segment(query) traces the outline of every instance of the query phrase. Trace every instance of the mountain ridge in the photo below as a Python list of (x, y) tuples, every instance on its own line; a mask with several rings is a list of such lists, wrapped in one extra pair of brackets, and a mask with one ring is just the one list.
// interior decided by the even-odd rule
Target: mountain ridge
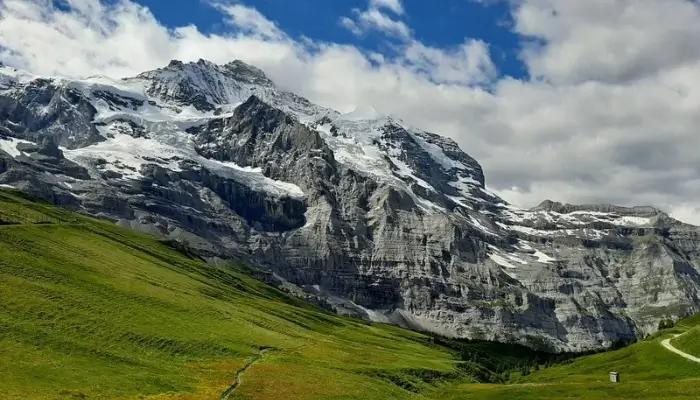
[(662, 318), (678, 319), (700, 309), (699, 241), (697, 228), (677, 221), (654, 208), (601, 205), (570, 205), (546, 201), (529, 211), (511, 206), (486, 188), (483, 168), (452, 140), (416, 128), (375, 111), (345, 115), (278, 88), (260, 69), (235, 61), (221, 66), (202, 60), (190, 63), (172, 61), (168, 66), (119, 80), (95, 76), (86, 80), (38, 77), (6, 66), (0, 69), (0, 137), (0, 184), (13, 186), (63, 206), (113, 220), (119, 224), (180, 241), (213, 260), (240, 257), (274, 273), (278, 283), (337, 312), (452, 336), (516, 342), (558, 350), (577, 351), (604, 347), (617, 340), (629, 340), (654, 332)]

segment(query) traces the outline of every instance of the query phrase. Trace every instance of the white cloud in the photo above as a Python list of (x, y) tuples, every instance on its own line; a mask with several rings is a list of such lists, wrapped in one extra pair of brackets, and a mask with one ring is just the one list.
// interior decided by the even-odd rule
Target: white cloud
[(404, 9), (402, 5), (401, 0), (370, 0), (371, 6), (378, 9), (385, 8), (397, 14), (404, 14)]
[[(451, 49), (433, 48), (406, 36), (394, 54), (367, 54), (350, 45), (292, 40), (254, 9), (242, 7), (223, 16), (236, 30), (230, 35), (205, 35), (192, 25), (167, 30), (145, 8), (123, 0), (106, 7), (94, 0), (71, 0), (72, 9), (56, 9), (49, 0), (5, 0), (0, 3), (0, 61), (39, 73), (82, 77), (95, 74), (127, 76), (166, 65), (172, 58), (191, 62), (202, 57), (221, 64), (237, 58), (262, 68), (281, 86), (340, 111), (350, 111), (356, 104), (368, 103), (426, 129), (452, 137), (484, 166), (488, 186), (512, 202), (529, 207), (545, 199), (574, 203), (654, 204), (692, 222), (700, 223), (700, 153), (696, 152), (700, 111), (700, 46), (694, 42), (700, 22), (697, 3), (681, 0), (651, 1), (598, 0), (589, 2), (568, 2), (549, 0), (519, 0), (512, 10), (516, 30), (543, 43), (524, 52), (529, 71), (546, 79), (539, 81), (504, 79), (493, 81), (495, 71), (488, 54), (488, 44), (470, 39)], [(489, 82), (489, 91), (477, 85)]]
[(359, 26), (357, 22), (351, 18), (347, 17), (342, 17), (340, 20), (341, 25), (352, 32), (353, 34), (357, 36), (361, 36), (363, 33), (363, 29)]
[(257, 10), (240, 4), (236, 4), (214, 3), (215, 6), (230, 17), (228, 22), (242, 31), (251, 35), (265, 39), (282, 39), (286, 36), (275, 24), (269, 20)]
[(341, 25), (348, 29), (357, 36), (362, 35), (372, 30), (378, 31), (388, 35), (403, 39), (409, 39), (411, 35), (411, 30), (404, 22), (394, 19), (383, 11), (385, 8), (397, 14), (403, 14), (404, 12), (400, 0), (369, 0), (368, 8), (364, 10), (356, 9), (352, 10), (356, 18), (342, 17), (340, 20)]
[(696, 1), (682, 0), (601, 0), (589, 1), (523, 0), (514, 13), (517, 32), (543, 41), (544, 45), (533, 45), (523, 53), (533, 74), (546, 76), (558, 83), (576, 83), (591, 79), (610, 83), (643, 78), (665, 67), (675, 67), (696, 61), (700, 55), (700, 45), (696, 39), (700, 34), (700, 9)]
[(496, 77), (496, 68), (491, 60), (487, 44), (479, 40), (466, 40), (464, 43), (453, 49), (442, 49), (430, 47), (413, 40), (404, 50), (405, 58), (417, 73), (425, 73), (432, 81), (450, 84), (462, 84), (466, 85), (490, 82)]

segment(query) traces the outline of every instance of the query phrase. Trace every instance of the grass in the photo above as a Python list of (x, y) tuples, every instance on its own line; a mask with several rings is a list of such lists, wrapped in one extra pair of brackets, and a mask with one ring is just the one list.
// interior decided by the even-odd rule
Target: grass
[[(372, 324), (331, 315), (244, 275), (244, 266), (226, 267), (207, 265), (169, 243), (95, 219), (82, 216), (6, 191), (0, 191), (0, 399), (114, 399), (183, 400), (216, 399), (232, 384), (237, 371), (269, 347), (263, 358), (244, 373), (243, 381), (230, 398), (242, 400), (275, 399), (435, 399), (695, 399), (700, 381), (700, 366), (662, 348), (659, 341), (689, 331), (672, 342), (678, 348), (700, 356), (699, 333), (700, 317), (690, 318), (656, 336), (620, 350), (575, 359), (566, 364), (540, 370), (525, 376), (516, 371), (521, 364), (525, 369), (548, 356), (511, 346), (479, 342), (467, 343), (436, 338), (382, 324)], [(607, 380), (609, 371), (621, 372), (622, 384), (612, 384)], [(506, 385), (477, 383), (495, 379), (511, 379)]]
[(683, 333), (677, 337), (671, 340), (671, 344), (678, 349), (691, 355), (698, 357), (700, 357), (700, 315), (697, 315), (681, 322), (681, 327), (685, 328)]

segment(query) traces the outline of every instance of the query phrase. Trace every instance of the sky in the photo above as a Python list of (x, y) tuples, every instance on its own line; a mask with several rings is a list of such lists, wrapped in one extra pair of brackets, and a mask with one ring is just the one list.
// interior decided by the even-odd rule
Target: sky
[(488, 187), (516, 206), (531, 207), (546, 199), (571, 203), (609, 203), (623, 205), (654, 205), (687, 222), (700, 224), (700, 45), (700, 4), (695, 0), (325, 0), (1, 0), (0, 5), (0, 62), (39, 74), (81, 78), (93, 75), (124, 77), (166, 65), (172, 59), (195, 61), (201, 58), (222, 64), (237, 58), (263, 69), (278, 86), (345, 113), (367, 103), (420, 128), (452, 138), (483, 165)]

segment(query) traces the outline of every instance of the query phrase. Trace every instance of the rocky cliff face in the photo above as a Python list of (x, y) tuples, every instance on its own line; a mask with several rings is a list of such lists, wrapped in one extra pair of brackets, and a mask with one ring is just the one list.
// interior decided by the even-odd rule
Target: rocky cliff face
[(368, 106), (344, 115), (277, 88), (259, 69), (237, 61), (222, 66), (201, 60), (196, 63), (172, 62), (166, 67), (123, 80), (95, 77), (80, 81), (36, 76), (8, 67), (0, 67), (0, 183), (38, 195), (63, 206), (111, 219), (117, 223), (180, 241), (212, 260), (240, 257), (268, 271), (268, 277), (301, 296), (346, 314), (454, 336), (516, 342), (559, 350), (584, 350), (604, 347), (616, 340), (628, 340), (653, 332), (662, 318), (678, 319), (698, 311), (700, 240), (697, 227), (684, 224), (651, 207), (626, 208), (609, 205), (568, 205), (547, 201), (529, 211), (513, 207), (486, 189), (482, 167), (451, 140), (411, 127)]

